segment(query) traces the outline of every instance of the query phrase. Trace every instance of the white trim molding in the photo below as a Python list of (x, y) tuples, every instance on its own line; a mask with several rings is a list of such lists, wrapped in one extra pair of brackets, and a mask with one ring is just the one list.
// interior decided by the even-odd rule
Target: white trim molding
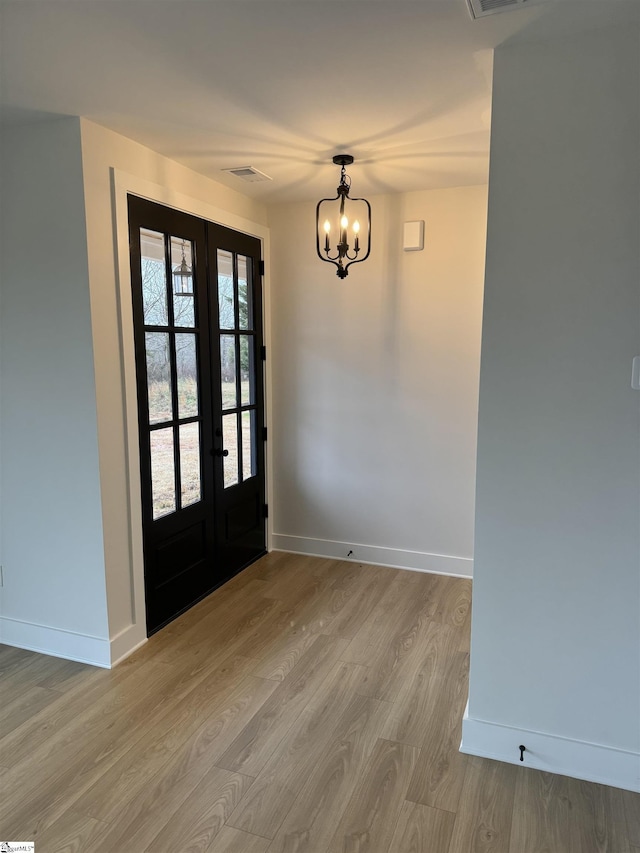
[(0, 617), (0, 642), (16, 647), (52, 656), (88, 664), (103, 668), (111, 668), (111, 656), (110, 643), (106, 639), (6, 617)]
[[(131, 606), (132, 620), (111, 642), (111, 665), (115, 665), (146, 641), (146, 625), (140, 476), (137, 395), (131, 289), (127, 195), (130, 193), (251, 235), (261, 240), (265, 270), (263, 286), (264, 341), (266, 346), (270, 347), (269, 227), (251, 221), (206, 202), (180, 193), (170, 187), (155, 183), (112, 167), (111, 172), (114, 219), (120, 336), (123, 368), (128, 498)], [(266, 426), (271, 432), (271, 387), (270, 360), (265, 367), (266, 379)], [(266, 478), (267, 502), (272, 503), (272, 466), (270, 446), (266, 446)], [(267, 548), (270, 548), (270, 523), (267, 519)]]
[(580, 741), (551, 734), (517, 728), (470, 717), (467, 708), (463, 719), (461, 752), (482, 757), (520, 765), (519, 745), (525, 745), (523, 766), (628, 790), (640, 792), (640, 753), (620, 749), (595, 743)]
[(386, 547), (295, 536), (273, 533), (272, 540), (273, 549), (287, 552), (366, 563), (415, 571), (459, 577), (471, 578), (473, 571), (473, 559), (467, 558), (390, 548)]
[(129, 626), (123, 630), (110, 640), (110, 653), (111, 667), (115, 666), (147, 642), (146, 628), (144, 624), (137, 623)]

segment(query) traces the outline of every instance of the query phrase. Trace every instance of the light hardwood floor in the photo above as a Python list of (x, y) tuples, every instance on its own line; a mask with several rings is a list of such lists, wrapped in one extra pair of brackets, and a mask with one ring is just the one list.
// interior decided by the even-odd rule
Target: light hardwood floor
[(144, 647), (110, 672), (1, 646), (2, 702), (0, 709), (0, 838), (35, 840), (37, 853), (412, 853), (636, 853), (640, 850), (640, 795), (463, 755), (458, 750), (467, 687), (471, 586), (470, 581), (273, 552), (156, 635)]

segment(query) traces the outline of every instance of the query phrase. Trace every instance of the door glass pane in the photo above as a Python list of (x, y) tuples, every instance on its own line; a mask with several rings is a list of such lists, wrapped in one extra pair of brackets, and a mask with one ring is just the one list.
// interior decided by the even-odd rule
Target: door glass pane
[(141, 271), (143, 302), (144, 324), (166, 326), (168, 322), (166, 274), (164, 234), (141, 228), (140, 233), (141, 263)]
[(149, 424), (155, 424), (172, 419), (171, 383), (169, 349), (169, 334), (161, 332), (146, 332), (145, 337), (148, 397), (149, 401)]
[(178, 418), (194, 417), (198, 415), (198, 385), (196, 349), (196, 333), (176, 333), (176, 360), (178, 395)]
[(171, 237), (171, 257), (174, 325), (178, 326), (195, 327), (193, 250), (191, 241), (186, 241), (181, 238)]
[(173, 436), (173, 428), (165, 428), (150, 432), (153, 518), (157, 519), (176, 510), (175, 483), (175, 470)]
[(245, 336), (240, 336), (240, 357), (241, 379), (241, 405), (248, 405), (254, 403), (254, 383), (253, 378), (254, 374), (253, 367), (254, 341), (253, 337)]
[(235, 335), (220, 335), (220, 342), (221, 377), (222, 405), (223, 409), (235, 408), (237, 405), (236, 368), (235, 351)]
[(239, 318), (239, 329), (252, 329), (253, 325), (252, 308), (248, 283), (248, 274), (250, 267), (251, 260), (243, 255), (237, 255), (238, 273), (238, 296)]
[(223, 458), (224, 482), (224, 489), (239, 482), (238, 469), (237, 421), (237, 414), (224, 415), (222, 419), (223, 425), (223, 448), (228, 451), (228, 455)]
[(180, 463), (181, 467), (181, 504), (183, 508), (197, 502), (201, 499), (201, 481), (199, 435), (199, 423), (191, 423), (179, 426)]
[(255, 456), (255, 411), (246, 411), (241, 413), (242, 439), (243, 480), (246, 480), (255, 475), (256, 471)]
[(233, 277), (233, 257), (231, 253), (219, 249), (217, 253), (218, 267), (218, 292), (219, 314), (219, 327), (222, 329), (235, 329), (235, 311)]

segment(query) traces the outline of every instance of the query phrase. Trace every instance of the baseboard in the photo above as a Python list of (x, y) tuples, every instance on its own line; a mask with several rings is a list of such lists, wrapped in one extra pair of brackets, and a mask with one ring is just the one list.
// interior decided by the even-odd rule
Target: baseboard
[(146, 628), (136, 624), (132, 624), (123, 630), (110, 640), (110, 655), (111, 667), (115, 666), (147, 642)]
[(472, 559), (376, 546), (286, 535), (274, 533), (272, 540), (272, 549), (301, 554), (367, 563), (424, 572), (460, 577), (472, 578), (473, 564)]
[(105, 639), (6, 617), (0, 617), (0, 642), (7, 645), (109, 669), (111, 665), (110, 642)]
[[(470, 754), (628, 790), (640, 792), (640, 753), (622, 750), (594, 743), (579, 741), (539, 732), (515, 728), (469, 717), (467, 708), (463, 719), (461, 752)], [(525, 745), (524, 761), (521, 765), (519, 747)]]

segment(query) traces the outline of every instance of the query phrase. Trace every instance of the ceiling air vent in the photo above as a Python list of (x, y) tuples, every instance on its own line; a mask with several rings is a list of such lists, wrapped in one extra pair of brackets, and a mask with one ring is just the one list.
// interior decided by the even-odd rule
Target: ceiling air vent
[(224, 169), (222, 171), (226, 172), (248, 182), (272, 181), (271, 177), (251, 166), (244, 166), (240, 167)]
[(472, 17), (475, 19), (504, 11), (525, 7), (534, 4), (537, 0), (466, 0)]

